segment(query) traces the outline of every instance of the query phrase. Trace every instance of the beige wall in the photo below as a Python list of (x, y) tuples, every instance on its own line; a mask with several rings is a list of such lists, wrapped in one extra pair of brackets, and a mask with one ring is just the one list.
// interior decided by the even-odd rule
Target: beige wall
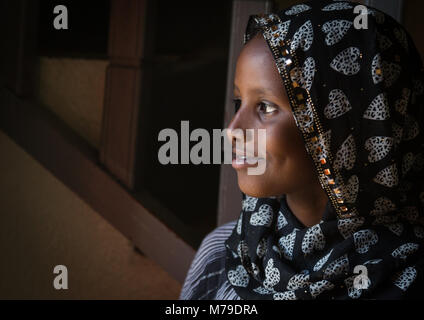
[[(70, 190), (0, 131), (0, 250), (1, 254), (0, 271), (0, 299), (10, 298), (43, 299), (173, 299), (178, 297), (181, 285), (167, 274), (160, 266), (133, 250), (130, 242)], [(54, 277), (53, 267), (60, 264), (66, 265), (69, 273), (69, 290), (55, 290), (52, 285)]]
[(103, 108), (106, 66), (107, 67), (109, 60), (82, 59), (47, 57), (40, 56), (38, 60), (38, 67), (36, 81), (37, 88), (36, 91), (39, 102), (46, 107), (51, 110), (70, 127), (87, 141), (95, 148), (99, 148), (100, 143), (101, 127)]

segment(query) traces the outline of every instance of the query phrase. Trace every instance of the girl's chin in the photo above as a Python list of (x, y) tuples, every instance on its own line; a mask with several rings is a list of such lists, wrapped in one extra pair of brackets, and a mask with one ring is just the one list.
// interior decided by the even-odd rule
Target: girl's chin
[(267, 190), (267, 185), (270, 186), (267, 183), (265, 179), (258, 178), (258, 176), (248, 176), (246, 173), (244, 177), (238, 177), (238, 184), (241, 191), (245, 194), (252, 197), (261, 198), (273, 196), (274, 193), (270, 192), (270, 190)]

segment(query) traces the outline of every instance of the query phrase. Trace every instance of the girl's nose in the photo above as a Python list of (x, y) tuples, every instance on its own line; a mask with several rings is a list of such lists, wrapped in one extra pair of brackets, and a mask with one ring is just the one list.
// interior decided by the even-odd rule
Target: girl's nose
[(235, 143), (236, 141), (243, 142), (244, 140), (244, 125), (243, 127), (244, 110), (242, 111), (240, 107), (233, 117), (227, 129), (227, 136), (228, 140), (232, 143)]
[(234, 116), (229, 125), (227, 129), (227, 136), (228, 140), (232, 143), (246, 143), (253, 138), (250, 134), (246, 135), (250, 129), (254, 129), (252, 122), (250, 110), (245, 106), (241, 106)]

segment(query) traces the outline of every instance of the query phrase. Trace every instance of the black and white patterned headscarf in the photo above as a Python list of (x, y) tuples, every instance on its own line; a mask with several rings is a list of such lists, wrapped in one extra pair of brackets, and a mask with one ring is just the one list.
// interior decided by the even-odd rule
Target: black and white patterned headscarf
[[(227, 242), (226, 272), (228, 280), (242, 299), (344, 299), (353, 298), (386, 299), (408, 297), (409, 292), (420, 292), (423, 284), (424, 243), (424, 140), (423, 68), (420, 56), (405, 29), (390, 17), (375, 9), (368, 9), (368, 29), (355, 29), (354, 21), (357, 16), (353, 10), (355, 3), (317, 0), (294, 6), (277, 14), (251, 16), (245, 35), (245, 43), (260, 31), (271, 51), (287, 92), (297, 126), (302, 134), (307, 152), (313, 160), (319, 180), (329, 199), (321, 223), (307, 228), (299, 222), (289, 209), (284, 195), (280, 199), (244, 197), (242, 211), (237, 225)], [(356, 283), (358, 265), (366, 269), (368, 280)]]

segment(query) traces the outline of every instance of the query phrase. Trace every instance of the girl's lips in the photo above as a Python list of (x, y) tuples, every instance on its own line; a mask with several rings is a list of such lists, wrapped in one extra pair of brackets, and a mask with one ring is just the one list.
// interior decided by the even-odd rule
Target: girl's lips
[(259, 158), (255, 157), (251, 158), (246, 158), (246, 156), (234, 155), (233, 154), (232, 166), (235, 170), (240, 169), (251, 167), (257, 167), (258, 163), (260, 160), (264, 160), (263, 158)]

